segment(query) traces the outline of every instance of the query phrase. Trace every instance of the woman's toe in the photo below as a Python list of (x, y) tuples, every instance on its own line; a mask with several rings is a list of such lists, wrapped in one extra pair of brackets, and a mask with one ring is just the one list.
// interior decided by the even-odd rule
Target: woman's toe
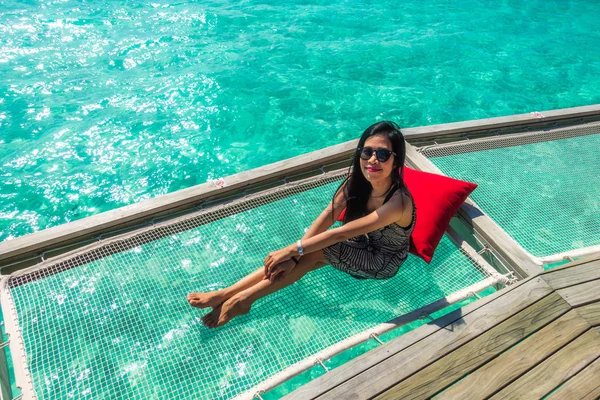
[(205, 315), (205, 319), (204, 322), (207, 327), (213, 327), (216, 317), (217, 314), (214, 309), (212, 311)]

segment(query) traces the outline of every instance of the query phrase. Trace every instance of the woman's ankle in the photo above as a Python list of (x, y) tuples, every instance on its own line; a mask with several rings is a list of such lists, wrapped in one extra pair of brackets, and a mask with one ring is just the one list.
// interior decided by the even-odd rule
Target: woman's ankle
[(215, 292), (214, 296), (224, 301), (231, 297), (231, 296), (235, 294), (226, 288), (226, 289), (222, 289)]
[(245, 306), (251, 307), (250, 306), (254, 303), (255, 299), (252, 298), (252, 294), (253, 294), (251, 290), (246, 289), (246, 290), (241, 291), (232, 295), (227, 299), (232, 299), (234, 296), (236, 301), (241, 303)]

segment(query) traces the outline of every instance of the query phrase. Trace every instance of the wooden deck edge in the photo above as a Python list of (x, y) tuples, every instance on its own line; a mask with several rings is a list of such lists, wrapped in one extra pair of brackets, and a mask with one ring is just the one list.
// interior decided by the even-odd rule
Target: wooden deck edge
[(22, 399), (36, 399), (33, 380), (28, 367), (28, 362), (25, 351), (24, 341), (16, 315), (16, 310), (14, 301), (8, 289), (8, 277), (0, 277), (0, 309), (3, 314), (5, 331), (10, 338), (9, 347), (11, 352), (13, 368), (13, 372), (16, 385), (20, 388), (23, 395)]
[[(370, 369), (359, 373), (351, 379), (319, 397), (319, 400), (355, 397), (358, 400), (365, 400), (386, 392), (391, 388), (408, 380), (420, 381), (416, 376), (421, 377), (433, 368), (433, 365), (455, 351), (472, 342), (483, 335), (487, 336), (499, 324), (503, 324), (532, 305), (540, 302), (544, 303), (557, 301), (561, 297), (553, 294), (550, 289), (542, 282), (535, 286), (527, 288), (521, 286), (521, 291), (514, 292), (510, 303), (516, 307), (506, 307), (502, 301), (489, 304), (494, 308), (493, 315), (489, 315), (487, 307), (480, 309), (477, 313), (469, 315), (420, 341), (413, 343), (408, 347)], [(533, 290), (536, 295), (531, 297), (522, 294), (524, 290)], [(422, 394), (416, 398), (429, 398)], [(360, 365), (356, 364), (357, 371), (361, 369)], [(409, 397), (405, 394), (396, 398)]]
[(572, 118), (577, 119), (587, 117), (600, 116), (600, 104), (546, 111), (540, 111), (536, 113), (517, 114), (515, 115), (451, 123), (412, 128), (406, 128), (402, 130), (408, 139), (425, 139), (440, 136), (479, 131), (494, 130), (511, 127), (552, 122)]
[(479, 132), (469, 135), (466, 133), (461, 133), (461, 139), (448, 142), (437, 143), (432, 146), (424, 146), (424, 153), (427, 154), (430, 147), (435, 149), (433, 157), (440, 156), (439, 152), (447, 154), (461, 154), (474, 151), (487, 150), (491, 148), (495, 148), (519, 146), (556, 140), (557, 135), (562, 136), (563, 134), (565, 139), (574, 136), (580, 136), (584, 132), (573, 133), (572, 130), (591, 130), (586, 134), (596, 134), (600, 126), (600, 121), (592, 121), (573, 125), (569, 125), (553, 126), (542, 129), (536, 129), (511, 133), (499, 132), (493, 135), (483, 135)]
[(559, 294), (573, 307), (583, 306), (591, 303), (600, 301), (600, 290), (598, 289), (600, 285), (600, 279), (578, 284), (561, 289), (555, 290)]
[(577, 260), (574, 260), (566, 264), (550, 269), (544, 271), (539, 274), (541, 275), (545, 275), (554, 273), (563, 270), (575, 267), (579, 265), (595, 261), (600, 260), (600, 255), (596, 254), (592, 254), (594, 255), (589, 255), (584, 257)]
[(539, 276), (554, 289), (557, 290), (565, 289), (570, 287), (595, 281), (598, 281), (598, 285), (600, 288), (600, 259), (598, 260), (594, 260), (584, 263), (578, 264), (576, 269), (570, 268), (560, 270), (550, 274), (540, 274)]
[[(0, 400), (9, 399), (13, 398), (11, 386), (8, 371), (8, 361), (6, 355), (5, 349), (0, 349)], [(2, 341), (0, 339), (0, 344)]]

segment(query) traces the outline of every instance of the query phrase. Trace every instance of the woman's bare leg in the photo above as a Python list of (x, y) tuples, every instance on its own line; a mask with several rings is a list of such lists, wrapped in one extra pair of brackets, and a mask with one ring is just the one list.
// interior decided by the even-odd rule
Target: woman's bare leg
[(216, 307), (232, 296), (250, 287), (264, 279), (264, 267), (261, 267), (256, 270), (229, 287), (217, 291), (201, 293), (202, 292), (194, 293), (190, 293), (187, 297), (188, 302), (193, 306), (199, 308)]
[[(317, 269), (327, 264), (321, 250), (309, 254), (301, 258), (299, 262), (290, 273), (280, 280), (273, 281), (262, 279), (252, 286), (238, 292), (230, 297), (221, 304), (213, 308), (213, 310), (202, 318), (203, 323), (211, 328), (223, 325), (235, 317), (247, 313), (255, 301), (267, 295), (279, 290), (296, 282), (309, 272)], [(286, 261), (292, 264), (293, 261)]]

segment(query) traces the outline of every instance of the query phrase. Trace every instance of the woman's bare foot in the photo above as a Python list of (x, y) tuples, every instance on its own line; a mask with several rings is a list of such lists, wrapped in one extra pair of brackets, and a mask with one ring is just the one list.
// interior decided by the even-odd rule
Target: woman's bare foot
[(240, 297), (242, 296), (234, 295), (223, 303), (213, 308), (214, 309), (202, 318), (202, 322), (209, 328), (213, 328), (221, 326), (225, 324), (235, 317), (249, 312), (252, 305)]
[(222, 304), (226, 299), (227, 301), (227, 296), (220, 289), (218, 291), (202, 293), (192, 293), (188, 294), (187, 299), (190, 305), (194, 307), (201, 308), (206, 308), (210, 307), (214, 308)]

